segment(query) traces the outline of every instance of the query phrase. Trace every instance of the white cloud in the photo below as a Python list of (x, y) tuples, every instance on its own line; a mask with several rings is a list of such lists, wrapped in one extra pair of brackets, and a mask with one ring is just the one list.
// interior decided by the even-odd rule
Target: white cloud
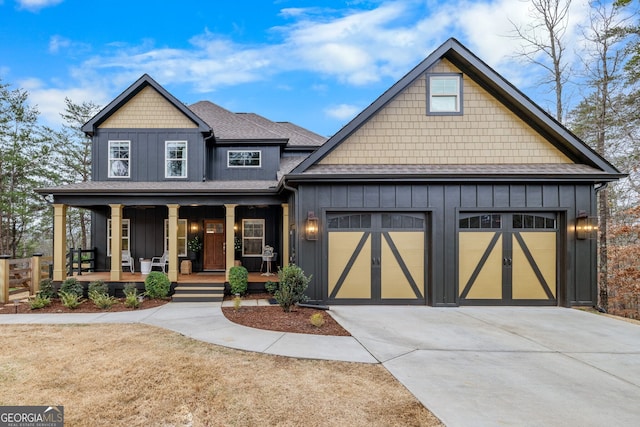
[(360, 112), (361, 108), (355, 105), (343, 104), (338, 105), (329, 107), (324, 110), (325, 114), (330, 117), (335, 119), (344, 120), (342, 121), (351, 119)]
[(25, 9), (31, 11), (37, 11), (44, 8), (54, 6), (62, 2), (64, 0), (17, 0), (18, 6), (21, 9)]

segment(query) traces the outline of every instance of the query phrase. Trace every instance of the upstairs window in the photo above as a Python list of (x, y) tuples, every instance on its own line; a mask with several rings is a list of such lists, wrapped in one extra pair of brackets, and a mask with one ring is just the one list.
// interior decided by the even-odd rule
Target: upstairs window
[(261, 167), (261, 151), (249, 151), (230, 150), (228, 153), (228, 167)]
[(108, 178), (130, 178), (130, 141), (109, 141), (108, 173)]
[(462, 88), (462, 79), (460, 74), (434, 74), (428, 76), (428, 114), (459, 114), (462, 112), (461, 108)]
[(187, 178), (187, 141), (165, 141), (165, 178)]

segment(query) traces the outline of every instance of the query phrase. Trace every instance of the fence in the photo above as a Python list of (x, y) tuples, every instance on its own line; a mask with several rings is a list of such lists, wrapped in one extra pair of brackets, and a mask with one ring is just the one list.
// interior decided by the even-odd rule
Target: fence
[(40, 280), (47, 278), (51, 278), (52, 257), (44, 257), (40, 254), (34, 254), (32, 258), (11, 259), (7, 256), (0, 256), (0, 303), (5, 304), (9, 302), (11, 296), (18, 294), (26, 293), (32, 295), (39, 291)]

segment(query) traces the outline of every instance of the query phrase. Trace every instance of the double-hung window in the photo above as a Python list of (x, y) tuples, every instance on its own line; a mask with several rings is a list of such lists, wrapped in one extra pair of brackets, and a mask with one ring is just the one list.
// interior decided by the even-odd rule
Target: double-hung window
[[(187, 219), (178, 219), (177, 237), (178, 257), (183, 257), (187, 256)], [(169, 250), (169, 220), (165, 218), (164, 223), (164, 250), (167, 251)]]
[(460, 74), (428, 74), (428, 114), (460, 114), (462, 111), (462, 79)]
[[(130, 250), (130, 219), (122, 219), (122, 232), (121, 249), (124, 251)], [(111, 256), (112, 229), (112, 220), (108, 218), (107, 223), (107, 256)]]
[(242, 248), (243, 252), (242, 256), (261, 256), (265, 242), (265, 219), (244, 219), (242, 233), (243, 243)]
[(187, 141), (165, 141), (165, 178), (187, 178)]
[(227, 167), (261, 167), (261, 151), (257, 150), (252, 151), (244, 150), (229, 150), (227, 157)]
[(108, 141), (108, 178), (130, 178), (130, 141)]

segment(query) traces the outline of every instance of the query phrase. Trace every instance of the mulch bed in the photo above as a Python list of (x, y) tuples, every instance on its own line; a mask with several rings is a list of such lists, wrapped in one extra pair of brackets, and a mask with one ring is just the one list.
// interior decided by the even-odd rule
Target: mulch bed
[[(119, 299), (109, 310), (104, 310), (97, 307), (93, 302), (85, 299), (77, 309), (71, 309), (62, 305), (59, 299), (52, 299), (51, 305), (40, 309), (31, 310), (29, 304), (25, 302), (20, 303), (17, 308), (17, 313), (22, 314), (55, 313), (87, 313), (114, 312), (131, 311), (152, 308), (166, 304), (170, 300), (154, 299), (145, 299), (137, 310), (124, 306), (124, 299)], [(0, 314), (16, 314), (16, 308), (12, 302), (11, 304), (0, 305)]]

